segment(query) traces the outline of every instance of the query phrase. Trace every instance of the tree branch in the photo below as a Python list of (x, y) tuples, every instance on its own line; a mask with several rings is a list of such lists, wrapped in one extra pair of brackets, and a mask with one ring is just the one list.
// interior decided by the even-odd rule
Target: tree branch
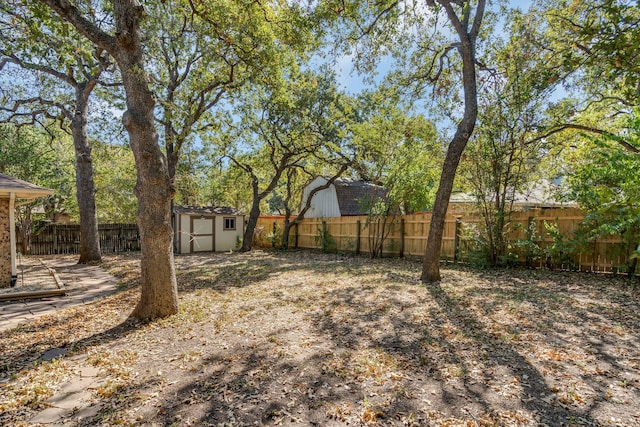
[(116, 52), (117, 46), (115, 37), (103, 31), (96, 25), (92, 22), (86, 19), (78, 9), (70, 3), (70, 0), (38, 0), (53, 10), (64, 19), (70, 23), (82, 34), (98, 46), (106, 50), (112, 55)]
[(479, 0), (476, 9), (474, 20), (469, 36), (474, 42), (478, 37), (484, 15), (485, 8), (486, 4), (486, 0)]
[(358, 23), (356, 24), (361, 33), (358, 36), (358, 40), (370, 34), (372, 30), (376, 27), (378, 22), (386, 15), (398, 5), (398, 1), (393, 1), (393, 2), (376, 14), (372, 22), (364, 28)]
[(59, 109), (66, 118), (72, 118), (73, 116), (72, 112), (67, 109), (64, 105), (58, 102), (49, 100), (39, 97), (35, 97), (31, 98), (25, 99), (15, 101), (12, 107), (0, 107), (0, 111), (12, 113), (6, 121), (9, 121), (16, 117), (27, 117), (29, 116), (34, 117), (42, 114), (48, 118), (58, 118), (58, 116), (52, 114), (47, 110), (44, 109), (40, 110), (35, 110), (23, 113), (19, 112), (20, 107), (24, 105), (37, 103), (46, 106)]
[(308, 196), (304, 206), (293, 221), (291, 221), (291, 225), (297, 224), (303, 219), (306, 213), (311, 207), (311, 202), (314, 195), (321, 191), (329, 188), (348, 168), (351, 164), (351, 162), (342, 165), (338, 172), (329, 179), (328, 179), (326, 183), (311, 190)]
[(0, 53), (5, 56), (0, 64), (0, 71), (6, 63), (12, 63), (22, 68), (45, 73), (65, 82), (74, 87), (78, 85), (77, 81), (71, 76), (56, 70), (51, 67), (23, 61), (14, 55), (2, 49)]
[(609, 138), (619, 144), (628, 151), (636, 154), (640, 154), (640, 148), (636, 147), (624, 139), (610, 132), (600, 129), (588, 126), (577, 124), (562, 124), (553, 128), (541, 135), (533, 139), (526, 142), (527, 145), (537, 142), (554, 134), (570, 129), (579, 130), (604, 136)]

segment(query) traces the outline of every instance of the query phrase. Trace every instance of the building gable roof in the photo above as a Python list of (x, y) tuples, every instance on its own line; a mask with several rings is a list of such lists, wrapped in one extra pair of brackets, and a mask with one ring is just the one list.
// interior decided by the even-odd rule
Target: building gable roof
[(371, 202), (378, 198), (385, 197), (387, 192), (383, 187), (369, 182), (353, 180), (342, 178), (334, 181), (334, 185), (336, 192), (340, 212), (342, 216), (355, 215), (368, 215)]
[(220, 206), (174, 206), (174, 213), (178, 214), (205, 215), (223, 215), (244, 216), (245, 214), (241, 211), (237, 209), (232, 207)]
[(54, 190), (39, 186), (4, 174), (0, 174), (0, 197), (9, 197), (11, 193), (14, 193), (16, 198), (21, 199), (33, 199), (52, 194)]
[[(549, 180), (542, 180), (539, 182), (533, 183), (523, 190), (518, 192), (514, 196), (514, 206), (524, 208), (550, 208), (573, 207), (577, 207), (577, 203), (570, 201), (565, 201), (557, 197), (557, 192), (559, 184)], [(462, 192), (456, 192), (451, 195), (450, 199), (450, 203), (475, 203), (477, 198), (470, 194)]]

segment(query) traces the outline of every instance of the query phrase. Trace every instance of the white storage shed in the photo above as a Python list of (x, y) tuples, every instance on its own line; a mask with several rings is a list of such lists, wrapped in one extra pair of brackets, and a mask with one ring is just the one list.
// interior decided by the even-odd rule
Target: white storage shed
[(189, 206), (174, 206), (174, 241), (177, 253), (183, 254), (199, 252), (223, 252), (237, 249), (241, 244), (244, 232), (244, 213), (232, 207), (216, 206), (203, 207)]

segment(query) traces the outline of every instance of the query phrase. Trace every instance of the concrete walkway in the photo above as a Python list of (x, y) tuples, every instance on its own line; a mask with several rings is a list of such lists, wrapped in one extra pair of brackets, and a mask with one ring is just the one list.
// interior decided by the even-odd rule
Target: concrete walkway
[(44, 298), (16, 301), (0, 302), (0, 331), (10, 329), (44, 315), (66, 308), (81, 305), (114, 292), (117, 279), (112, 276), (97, 266), (77, 264), (77, 256), (66, 256), (57, 258), (45, 258), (42, 268), (47, 274), (38, 274), (39, 280), (49, 280), (54, 284), (54, 278), (48, 272), (46, 267), (54, 269), (63, 284), (67, 295)]
[[(63, 284), (67, 295), (47, 298), (0, 302), (0, 332), (31, 321), (43, 315), (70, 307), (81, 305), (114, 292), (118, 280), (97, 266), (77, 265), (77, 256), (64, 256), (53, 258), (45, 258), (43, 262), (34, 257), (29, 263), (30, 269), (25, 271), (23, 288), (14, 291), (31, 290), (57, 287), (53, 275), (49, 272), (49, 268), (54, 269), (59, 279)], [(105, 384), (105, 380), (100, 377), (98, 368), (85, 363), (88, 355), (80, 354), (66, 359), (77, 362), (78, 368), (69, 380), (61, 386), (57, 392), (45, 402), (50, 406), (39, 412), (29, 420), (29, 425), (67, 426), (72, 425), (83, 425), (97, 415), (104, 406), (93, 398), (94, 390)], [(50, 360), (66, 355), (66, 349), (51, 349), (43, 354), (39, 360)]]
[[(99, 376), (99, 369), (92, 366), (83, 366), (77, 371), (72, 379), (63, 385), (58, 392), (46, 401), (51, 406), (39, 412), (29, 420), (29, 425), (44, 425), (61, 426), (80, 425), (87, 424), (82, 421), (89, 420), (96, 416), (103, 408), (103, 404), (92, 402), (93, 391), (107, 382)], [(79, 362), (83, 362), (88, 357), (85, 355), (79, 355), (69, 359), (72, 360), (80, 359)]]

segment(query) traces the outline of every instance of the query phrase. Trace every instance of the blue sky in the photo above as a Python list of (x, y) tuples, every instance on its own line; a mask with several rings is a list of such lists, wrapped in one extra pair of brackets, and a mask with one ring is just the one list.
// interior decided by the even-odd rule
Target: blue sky
[[(349, 94), (356, 94), (370, 87), (365, 81), (365, 77), (358, 73), (354, 66), (354, 54), (343, 55), (336, 58), (334, 67), (337, 77), (338, 82)], [(376, 81), (380, 82), (389, 71), (392, 65), (392, 59), (388, 58), (380, 61), (378, 65)], [(506, 3), (512, 8), (517, 8), (524, 11), (531, 6), (532, 0), (513, 0)], [(490, 1), (492, 10), (497, 10), (497, 6), (495, 1)], [(496, 27), (502, 30), (503, 24), (502, 22)]]
[[(373, 86), (367, 82), (371, 77), (363, 76), (354, 67), (354, 54), (346, 54), (334, 58), (333, 68), (335, 72), (339, 86), (352, 95), (356, 95), (364, 90), (373, 88)], [(392, 58), (388, 57), (379, 61), (373, 80), (376, 84), (382, 82), (384, 78), (393, 67), (393, 62)], [(440, 118), (436, 119), (432, 118), (441, 132), (447, 133), (455, 128), (455, 124), (449, 120)], [(525, 12), (531, 6), (532, 0), (516, 0), (507, 2), (509, 7), (519, 9)], [(414, 107), (414, 112), (424, 114), (428, 117), (424, 106), (429, 101), (425, 99)], [(504, 17), (502, 17), (496, 27), (502, 34), (504, 23)], [(490, 8), (495, 11), (499, 11), (499, 7), (495, 1), (490, 1)], [(562, 97), (561, 93), (558, 97)]]

